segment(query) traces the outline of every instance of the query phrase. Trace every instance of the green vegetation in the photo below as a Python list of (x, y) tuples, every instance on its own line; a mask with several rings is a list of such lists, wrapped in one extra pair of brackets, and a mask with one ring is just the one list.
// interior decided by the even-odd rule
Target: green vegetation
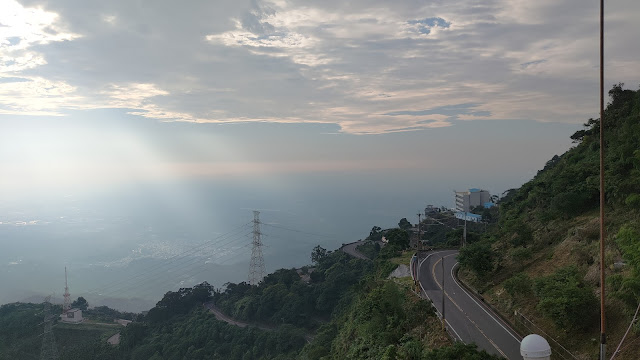
[(83, 317), (91, 319), (91, 320), (106, 323), (113, 323), (115, 319), (134, 320), (137, 314), (126, 312), (121, 312), (110, 308), (106, 306), (99, 306), (93, 308), (87, 309), (83, 311)]
[[(368, 240), (380, 240), (384, 235), (390, 242), (370, 261), (353, 259), (341, 252), (330, 253), (319, 247), (313, 250), (309, 284), (303, 282), (296, 270), (281, 269), (267, 276), (259, 286), (244, 284), (227, 284), (224, 289), (216, 290), (206, 283), (166, 294), (146, 316), (141, 316), (123, 330), (120, 347), (109, 347), (104, 340), (107, 332), (90, 327), (58, 326), (54, 332), (64, 359), (285, 359), (294, 358), (319, 359), (491, 359), (488, 355), (462, 345), (448, 346), (428, 305), (411, 294), (409, 290), (385, 278), (397, 266), (398, 258), (409, 245), (409, 234), (403, 229), (383, 230), (375, 225), (370, 231)], [(553, 337), (583, 357), (591, 357), (597, 350), (597, 343), (589, 340), (598, 336), (595, 294), (599, 291), (597, 245), (599, 121), (591, 119), (571, 137), (576, 146), (560, 156), (554, 156), (534, 178), (519, 188), (505, 191), (497, 210), (475, 209), (494, 224), (482, 235), (470, 223), (467, 246), (460, 253), (461, 274), (508, 317), (515, 310), (527, 315)], [(607, 234), (606, 263), (608, 283), (609, 342), (615, 343), (620, 339), (640, 298), (640, 116), (640, 91), (625, 90), (618, 84), (610, 92), (610, 102), (605, 112)], [(0, 359), (30, 359), (39, 357), (41, 305), (10, 304), (0, 307)], [(231, 318), (266, 325), (269, 330), (236, 327), (217, 321), (201, 305), (211, 300)], [(433, 244), (455, 245), (462, 235), (440, 226), (436, 232), (427, 226), (425, 237), (434, 236)], [(636, 341), (619, 356), (633, 358), (640, 350)], [(93, 309), (107, 320), (124, 314), (110, 314), (106, 309)], [(407, 228), (411, 224), (405, 219), (398, 225)]]
[[(0, 356), (1, 360), (32, 359), (39, 359), (42, 341), (41, 335), (43, 330), (43, 304), (12, 303), (0, 306)], [(120, 326), (110, 324), (107, 326), (99, 324), (66, 324), (58, 322), (53, 329), (55, 339), (61, 359), (77, 360), (92, 359), (118, 359), (109, 347), (106, 343), (106, 339), (120, 330)], [(61, 313), (61, 307), (53, 305), (51, 310), (55, 313)]]
[(86, 311), (88, 307), (88, 303), (84, 297), (78, 297), (78, 299), (72, 302), (71, 307), (80, 309), (84, 311)]
[(314, 264), (315, 264), (321, 261), (327, 254), (327, 250), (317, 245), (313, 250), (311, 254), (311, 259)]
[(42, 326), (38, 326), (43, 320), (43, 305), (39, 304), (31, 304), (15, 303), (0, 306), (0, 337), (0, 359), (38, 358), (40, 349), (41, 340), (38, 336), (42, 331)]
[[(575, 352), (590, 358), (597, 350), (595, 343), (587, 340), (598, 336), (598, 302), (596, 297), (599, 291), (599, 223), (597, 218), (599, 203), (599, 140), (600, 122), (590, 118), (580, 130), (571, 136), (575, 146), (564, 154), (554, 156), (534, 178), (519, 188), (506, 191), (498, 204), (498, 213), (487, 214), (495, 223), (474, 243), (460, 251), (461, 276), (483, 293), (484, 297), (513, 321), (518, 321), (511, 315), (516, 310), (543, 327), (545, 331)], [(607, 322), (609, 341), (614, 343), (619, 340), (640, 300), (640, 197), (640, 91), (625, 90), (620, 83), (609, 91), (610, 101), (605, 111), (604, 124), (605, 129), (606, 225), (607, 236), (604, 265), (607, 270)], [(640, 349), (638, 345), (632, 344), (624, 353), (636, 354)]]
[(460, 249), (458, 260), (461, 267), (469, 268), (475, 272), (476, 276), (484, 280), (493, 269), (493, 257), (494, 255), (490, 244), (486, 242), (477, 242), (479, 243), (474, 243)]
[(392, 229), (386, 232), (385, 236), (388, 241), (388, 246), (390, 246), (394, 249), (401, 250), (405, 249), (409, 247), (409, 235), (406, 230), (400, 229)]
[[(145, 315), (137, 315), (134, 322), (125, 327), (110, 324), (104, 325), (92, 322), (78, 325), (59, 324), (54, 327), (56, 339), (63, 359), (133, 360), (184, 359), (340, 359), (498, 359), (469, 345), (451, 344), (429, 302), (418, 297), (412, 292), (408, 282), (387, 280), (388, 274), (400, 263), (406, 263), (412, 254), (404, 250), (408, 245), (408, 234), (399, 228), (385, 231), (391, 242), (377, 252), (372, 261), (355, 259), (342, 252), (329, 252), (317, 246), (313, 251), (316, 266), (305, 268), (310, 277), (310, 283), (305, 283), (296, 270), (281, 269), (265, 277), (258, 286), (227, 283), (224, 289), (215, 289), (206, 283), (168, 293)], [(0, 307), (0, 359), (37, 359), (40, 353), (42, 305), (26, 304), (11, 304)], [(261, 326), (238, 327), (218, 320), (202, 305), (213, 303), (233, 318)], [(133, 314), (121, 313), (102, 306), (86, 312), (106, 320), (117, 318), (134, 318)], [(106, 338), (120, 330), (121, 340), (118, 346), (107, 345)], [(79, 298), (75, 304), (85, 304)]]
[(412, 224), (405, 218), (403, 218), (399, 221), (398, 226), (399, 228), (403, 230), (406, 230), (412, 227)]
[(122, 342), (117, 350), (121, 359), (142, 360), (204, 359), (228, 359), (232, 360), (253, 359), (292, 359), (306, 342), (301, 332), (290, 326), (284, 326), (273, 332), (264, 331), (254, 328), (241, 328), (218, 321), (201, 307), (196, 306), (187, 315), (178, 315), (157, 324), (143, 322), (130, 324), (122, 334)]
[(579, 273), (575, 267), (561, 268), (553, 274), (549, 276), (542, 277), (535, 280), (535, 292), (540, 300), (537, 307), (541, 312), (551, 318), (558, 327), (565, 329), (574, 330), (584, 330), (597, 323), (597, 317), (598, 301), (591, 290), (585, 286), (580, 277)]
[(381, 250), (381, 246), (379, 242), (368, 241), (363, 244), (357, 247), (356, 249), (361, 253), (370, 259), (372, 259), (376, 257), (380, 251)]
[(519, 273), (505, 281), (504, 284), (505, 289), (511, 297), (515, 297), (524, 296), (530, 295), (533, 289), (533, 285), (532, 281), (527, 274), (523, 273)]
[[(328, 252), (318, 246), (312, 251), (315, 267), (305, 267), (311, 279), (307, 284), (296, 270), (281, 269), (265, 277), (258, 286), (227, 283), (224, 289), (215, 289), (206, 283), (168, 293), (145, 315), (139, 315), (126, 327), (108, 326), (93, 323), (77, 325), (61, 324), (55, 327), (56, 337), (64, 359), (116, 359), (131, 360), (186, 359), (333, 359), (498, 359), (469, 345), (453, 344), (443, 331), (430, 303), (418, 297), (410, 290), (410, 282), (387, 280), (388, 274), (400, 263), (406, 263), (412, 254), (405, 250), (408, 245), (408, 234), (399, 228), (385, 231), (390, 243), (377, 251), (373, 261), (354, 259), (342, 252)], [(41, 305), (25, 304), (13, 304), (0, 307), (0, 319), (4, 327), (0, 331), (0, 359), (30, 359), (38, 357), (40, 341), (38, 324), (41, 320)], [(235, 319), (261, 326), (238, 327), (218, 320), (205, 308), (213, 304)], [(93, 309), (94, 314), (107, 318), (132, 316), (101, 307)], [(105, 339), (116, 331), (122, 332), (119, 346), (107, 345)]]
[(358, 283), (372, 268), (373, 264), (369, 261), (353, 258), (342, 252), (337, 251), (318, 259), (316, 266), (310, 274), (311, 282), (307, 284), (301, 281), (298, 273), (293, 269), (281, 269), (265, 277), (263, 281), (257, 286), (251, 286), (245, 283), (235, 284), (227, 284), (226, 290), (214, 293), (214, 302), (221, 310), (233, 318), (252, 323), (264, 323), (273, 325), (288, 324), (303, 328), (314, 329), (321, 323), (329, 319), (330, 315), (340, 303), (348, 304), (353, 296), (355, 290), (351, 287)]
[[(610, 280), (615, 296), (623, 301), (631, 308), (637, 305), (640, 294), (640, 234), (637, 229), (637, 224), (627, 224), (620, 229), (616, 237), (618, 244), (622, 250), (623, 258), (627, 261), (632, 270), (626, 277), (621, 274), (615, 274), (616, 277)], [(640, 332), (640, 323), (636, 323), (636, 329)]]

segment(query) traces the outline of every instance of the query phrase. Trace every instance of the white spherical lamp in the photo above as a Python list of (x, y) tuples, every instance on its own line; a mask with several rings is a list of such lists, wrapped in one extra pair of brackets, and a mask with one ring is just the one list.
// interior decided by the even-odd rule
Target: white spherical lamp
[(524, 359), (525, 360), (550, 360), (551, 348), (548, 342), (544, 338), (539, 335), (535, 334), (530, 334), (523, 339), (520, 346), (520, 352)]

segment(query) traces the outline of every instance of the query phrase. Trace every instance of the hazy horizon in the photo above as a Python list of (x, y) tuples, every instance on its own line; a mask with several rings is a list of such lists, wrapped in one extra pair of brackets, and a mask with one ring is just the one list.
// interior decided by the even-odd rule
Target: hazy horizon
[[(229, 245), (215, 247), (186, 258), (201, 265), (199, 270), (166, 272), (140, 286), (100, 288), (169, 262), (170, 257), (251, 221), (253, 209), (262, 210), (262, 221), (302, 232), (265, 227), (265, 260), (268, 271), (307, 264), (312, 247), (319, 244), (329, 249), (365, 237), (372, 226), (393, 227), (403, 216), (413, 221), (426, 204), (453, 206), (453, 191), (477, 187), (498, 195), (531, 179), (553, 157), (572, 147), (570, 136), (590, 118), (598, 117), (598, 12), (597, 3), (505, 0), (300, 2), (287, 0), (193, 1), (188, 3), (115, 1), (95, 3), (73, 0), (0, 0), (0, 285), (0, 303), (64, 291), (63, 269), (69, 267), (71, 295), (91, 297), (89, 291), (122, 298), (139, 297), (155, 303), (165, 291), (204, 279), (216, 286), (247, 278), (251, 239), (239, 236)], [(622, 81), (634, 89), (640, 82), (640, 47), (635, 47), (640, 1), (624, 0), (609, 4), (606, 11), (605, 89)]]

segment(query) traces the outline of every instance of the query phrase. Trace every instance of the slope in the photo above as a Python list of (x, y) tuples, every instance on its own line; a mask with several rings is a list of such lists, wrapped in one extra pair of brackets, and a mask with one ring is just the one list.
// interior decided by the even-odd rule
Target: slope
[[(481, 241), (461, 250), (462, 277), (471, 283), (525, 333), (543, 331), (559, 342), (551, 344), (557, 352), (572, 357), (559, 346), (564, 346), (577, 357), (592, 358), (597, 352), (599, 333), (599, 241), (598, 209), (599, 205), (599, 120), (589, 119), (583, 129), (570, 136), (576, 146), (560, 156), (554, 156), (534, 178), (518, 189), (507, 190), (499, 203), (500, 220)], [(605, 112), (604, 124), (605, 130), (606, 251), (605, 255), (609, 348), (612, 352), (630, 321), (640, 298), (640, 91), (626, 90), (619, 83), (609, 91), (610, 101)], [(631, 344), (616, 357), (634, 359), (640, 349), (636, 340), (640, 329), (636, 323), (635, 331), (626, 344)]]

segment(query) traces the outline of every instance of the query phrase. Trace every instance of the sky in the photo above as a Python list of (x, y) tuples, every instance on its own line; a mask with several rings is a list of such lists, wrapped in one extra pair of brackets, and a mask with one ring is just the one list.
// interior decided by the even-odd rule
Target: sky
[[(599, 2), (579, 0), (315, 1), (266, 1), (54, 0), (0, 0), (0, 233), (7, 264), (19, 264), (33, 246), (11, 247), (12, 236), (26, 236), (13, 226), (59, 223), (52, 244), (70, 237), (76, 246), (86, 240), (82, 232), (102, 231), (99, 248), (137, 251), (143, 239), (126, 249), (126, 233), (149, 240), (141, 228), (165, 229), (174, 222), (188, 228), (200, 224), (192, 240), (223, 232), (225, 226), (252, 220), (251, 209), (262, 209), (265, 219), (302, 230), (338, 235), (328, 247), (366, 236), (372, 225), (394, 226), (401, 217), (412, 217), (427, 204), (453, 206), (453, 191), (477, 187), (498, 195), (531, 179), (546, 161), (572, 147), (569, 137), (590, 118), (598, 118), (599, 60)], [(605, 90), (620, 82), (635, 90), (640, 83), (639, 0), (606, 1)], [(155, 212), (170, 208), (153, 219), (127, 223), (110, 232), (104, 222), (120, 223), (123, 217)], [(27, 237), (40, 239), (53, 232), (40, 229)], [(68, 253), (60, 261), (74, 262)]]
[[(581, 1), (382, 1), (191, 1), (185, 4), (165, 1), (0, 1), (0, 124), (4, 133), (1, 160), (6, 170), (1, 183), (6, 189), (39, 186), (127, 182), (139, 176), (146, 179), (180, 176), (254, 176), (275, 174), (373, 170), (396, 171), (419, 168), (428, 171), (447, 171), (452, 160), (462, 167), (473, 167), (479, 154), (501, 153), (505, 135), (512, 139), (507, 166), (525, 161), (534, 171), (550, 156), (571, 146), (554, 138), (548, 148), (545, 141), (559, 131), (567, 134), (598, 113), (598, 3)], [(621, 81), (634, 88), (640, 83), (640, 47), (635, 46), (640, 4), (633, 0), (608, 2), (606, 12), (606, 88)], [(540, 139), (531, 140), (527, 122), (547, 123)], [(540, 141), (539, 151), (516, 148), (528, 141)], [(488, 130), (477, 134), (477, 123)], [(469, 131), (483, 137), (475, 140)]]

